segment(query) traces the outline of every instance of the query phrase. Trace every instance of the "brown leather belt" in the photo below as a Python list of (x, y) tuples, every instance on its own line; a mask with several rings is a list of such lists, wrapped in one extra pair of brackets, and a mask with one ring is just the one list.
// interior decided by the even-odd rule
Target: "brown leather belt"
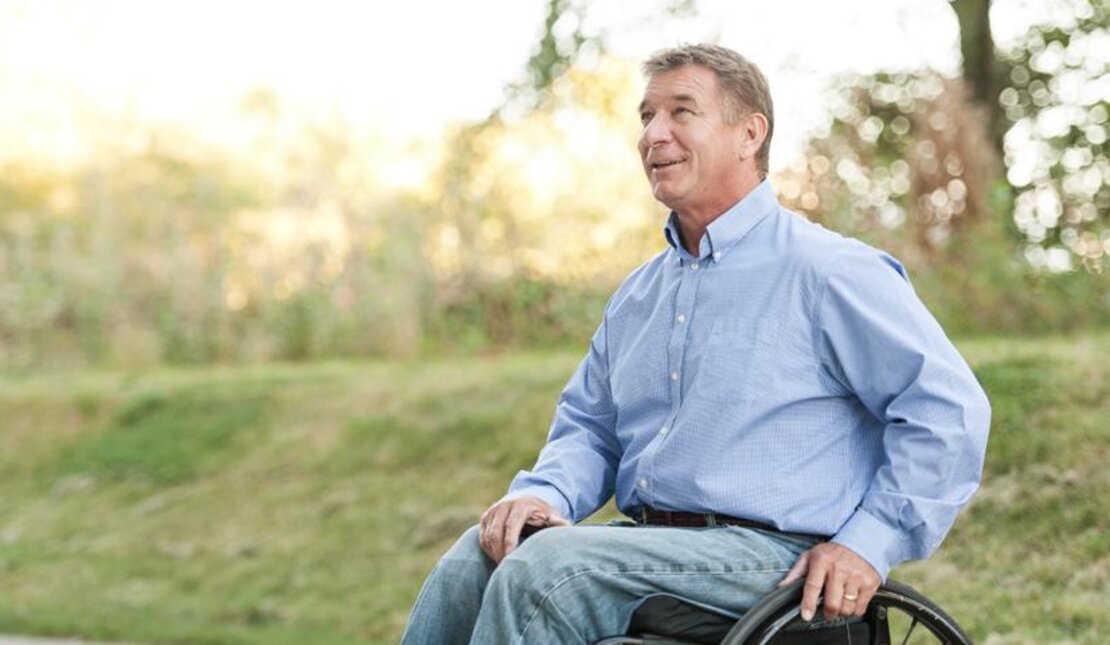
[(770, 524), (763, 522), (714, 513), (696, 513), (680, 511), (666, 511), (644, 506), (635, 519), (639, 524), (681, 527), (737, 526), (818, 539), (827, 540), (828, 536), (800, 533), (784, 532)]
[(773, 531), (779, 531), (775, 526), (762, 522), (713, 513), (696, 513), (680, 511), (666, 511), (644, 506), (636, 518), (637, 522), (642, 524), (681, 527), (710, 527), (722, 525), (729, 526), (738, 526)]

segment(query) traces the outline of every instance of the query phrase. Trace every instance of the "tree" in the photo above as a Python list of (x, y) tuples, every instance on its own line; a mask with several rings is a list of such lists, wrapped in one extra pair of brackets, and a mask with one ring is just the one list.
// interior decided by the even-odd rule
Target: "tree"
[(987, 129), (999, 158), (1003, 152), (1002, 140), (1007, 126), (1004, 112), (1000, 107), (998, 100), (1006, 74), (1005, 67), (996, 55), (990, 19), (991, 0), (950, 0), (958, 21), (960, 36), (960, 48), (963, 62), (962, 77), (970, 89), (970, 98), (986, 117)]
[(1013, 222), (1026, 241), (1026, 257), (1036, 266), (1062, 270), (1071, 268), (1073, 258), (1089, 271), (1100, 272), (1110, 265), (1110, 137), (1107, 132), (1110, 98), (1106, 83), (1110, 75), (1110, 60), (1105, 43), (1110, 40), (1110, 0), (1060, 0), (1062, 20), (1052, 23), (1032, 26), (1024, 36), (997, 52), (1006, 75), (998, 94), (998, 109), (1003, 112), (1006, 129), (1004, 152), (1008, 180), (1015, 190)]

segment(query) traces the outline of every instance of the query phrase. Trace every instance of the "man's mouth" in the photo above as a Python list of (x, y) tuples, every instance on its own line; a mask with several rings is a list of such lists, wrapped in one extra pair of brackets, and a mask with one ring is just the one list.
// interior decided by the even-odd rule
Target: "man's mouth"
[(676, 165), (686, 160), (683, 159), (675, 159), (677, 160), (658, 161), (652, 162), (650, 166), (652, 170), (657, 170), (669, 167)]

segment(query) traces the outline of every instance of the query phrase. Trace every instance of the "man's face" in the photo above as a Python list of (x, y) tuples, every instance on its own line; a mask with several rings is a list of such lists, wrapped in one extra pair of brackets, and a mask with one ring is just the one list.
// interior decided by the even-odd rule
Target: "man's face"
[(679, 213), (695, 215), (717, 215), (735, 202), (734, 193), (741, 183), (742, 167), (740, 159), (741, 125), (726, 123), (726, 107), (716, 75), (712, 70), (698, 65), (688, 65), (655, 75), (649, 80), (640, 109), (643, 128), (638, 146), (643, 165), (656, 199)]

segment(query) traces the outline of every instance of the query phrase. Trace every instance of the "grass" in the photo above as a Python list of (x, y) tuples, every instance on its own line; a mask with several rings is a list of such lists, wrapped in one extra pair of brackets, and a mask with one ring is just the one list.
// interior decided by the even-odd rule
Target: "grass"
[[(396, 642), (423, 576), (442, 552), (534, 457), (544, 438), (556, 394), (579, 358), (574, 352), (403, 363), (287, 365), (146, 372), (80, 372), (0, 377), (0, 631), (156, 643)], [(1110, 471), (1105, 465), (1110, 454), (1110, 336), (1072, 338), (979, 339), (960, 344), (993, 399), (994, 421), (984, 486), (937, 555), (926, 562), (903, 565), (893, 575), (924, 590), (961, 620), (976, 640), (993, 643), (1103, 642), (1110, 629)]]

